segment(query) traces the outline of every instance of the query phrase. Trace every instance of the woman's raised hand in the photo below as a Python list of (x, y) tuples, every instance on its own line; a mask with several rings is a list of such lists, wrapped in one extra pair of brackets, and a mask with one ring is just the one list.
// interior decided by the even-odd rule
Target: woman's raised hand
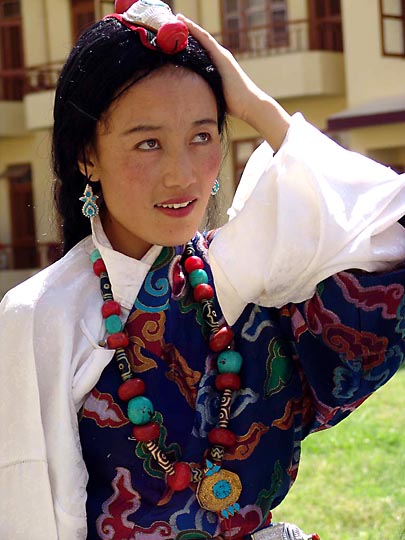
[(290, 116), (279, 104), (256, 85), (249, 77), (237, 62), (232, 53), (221, 45), (205, 30), (189, 19), (180, 14), (176, 16), (186, 24), (191, 34), (207, 51), (221, 75), (227, 108), (229, 114), (246, 122), (254, 128), (267, 140), (274, 150), (278, 149), (284, 138), (290, 123)]

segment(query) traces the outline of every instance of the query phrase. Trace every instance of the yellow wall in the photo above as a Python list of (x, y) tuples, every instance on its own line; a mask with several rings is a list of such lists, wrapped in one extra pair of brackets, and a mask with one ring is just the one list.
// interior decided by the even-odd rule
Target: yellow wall
[(43, 64), (55, 62), (59, 62), (65, 59), (72, 45), (72, 37), (70, 11), (70, 4), (69, 0), (22, 0), (22, 8), (25, 62), (26, 66), (37, 66)]
[[(48, 242), (56, 240), (57, 234), (54, 230), (54, 222), (53, 205), (51, 192), (52, 178), (50, 167), (50, 132), (46, 130), (37, 130), (27, 137), (15, 139), (0, 139), (0, 171), (4, 171), (9, 165), (31, 163), (32, 173), (33, 201), (35, 209), (35, 221), (37, 240), (41, 242)], [(11, 228), (9, 208), (8, 180), (0, 178), (0, 242), (10, 243), (11, 237)]]
[(382, 55), (382, 49), (379, 4), (378, 0), (342, 0), (343, 27), (347, 84), (347, 96), (349, 107), (370, 101), (383, 96), (392, 96), (403, 94), (405, 90), (405, 63), (403, 59), (385, 56)]

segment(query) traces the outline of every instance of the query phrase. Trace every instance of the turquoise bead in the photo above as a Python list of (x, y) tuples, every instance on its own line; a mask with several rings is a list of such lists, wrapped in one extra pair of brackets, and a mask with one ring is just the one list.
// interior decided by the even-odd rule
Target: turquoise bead
[(208, 283), (208, 276), (204, 269), (198, 269), (193, 271), (189, 274), (189, 281), (192, 287), (195, 288), (196, 286), (204, 283), (204, 284)]
[(218, 371), (221, 373), (239, 373), (242, 365), (243, 359), (240, 353), (236, 351), (230, 350), (221, 352), (218, 356), (217, 361)]
[(94, 249), (90, 256), (91, 263), (92, 261), (93, 265), (95, 261), (102, 258), (100, 253), (98, 249)]
[(143, 425), (149, 422), (152, 418), (154, 414), (154, 408), (152, 403), (147, 397), (143, 396), (137, 396), (128, 401), (128, 417), (131, 422), (136, 425)]
[(112, 334), (123, 331), (122, 330), (122, 323), (119, 316), (117, 315), (111, 315), (105, 319), (105, 327), (108, 333)]

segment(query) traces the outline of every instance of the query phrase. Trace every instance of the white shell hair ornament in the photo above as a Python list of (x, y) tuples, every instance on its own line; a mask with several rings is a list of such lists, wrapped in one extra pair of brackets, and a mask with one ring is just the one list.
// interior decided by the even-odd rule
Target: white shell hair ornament
[(160, 0), (115, 0), (115, 13), (105, 16), (104, 19), (115, 18), (132, 30), (138, 33), (144, 46), (154, 50), (160, 50), (167, 54), (175, 54), (186, 48), (188, 41), (188, 31), (187, 26), (176, 18), (167, 4)]

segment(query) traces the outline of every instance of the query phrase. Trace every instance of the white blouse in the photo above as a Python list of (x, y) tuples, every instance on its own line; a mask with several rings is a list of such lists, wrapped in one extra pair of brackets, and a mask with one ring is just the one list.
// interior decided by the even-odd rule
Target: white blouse
[[(101, 312), (102, 302), (98, 279), (93, 272), (88, 258), (95, 245), (100, 250), (108, 270), (116, 300), (120, 302), (125, 317), (132, 305), (147, 273), (162, 248), (154, 245), (140, 262), (114, 251), (103, 231), (100, 220), (94, 219), (93, 235), (80, 242), (62, 259), (9, 292), (0, 305), (0, 538), (6, 540), (86, 540), (85, 508), (87, 473), (82, 457), (78, 429), (77, 412), (115, 352), (98, 346), (105, 333)], [(405, 229), (395, 222), (405, 214), (405, 177), (360, 155), (344, 150), (304, 121), (301, 115), (295, 115), (285, 140), (274, 158), (270, 147), (265, 143), (253, 154), (247, 166), (229, 213), (231, 219), (217, 234), (210, 247), (209, 255), (219, 300), (228, 323), (234, 323), (247, 303), (252, 302), (267, 306), (280, 306), (289, 301), (299, 302), (310, 297), (319, 281), (343, 269), (388, 270), (405, 259)]]

